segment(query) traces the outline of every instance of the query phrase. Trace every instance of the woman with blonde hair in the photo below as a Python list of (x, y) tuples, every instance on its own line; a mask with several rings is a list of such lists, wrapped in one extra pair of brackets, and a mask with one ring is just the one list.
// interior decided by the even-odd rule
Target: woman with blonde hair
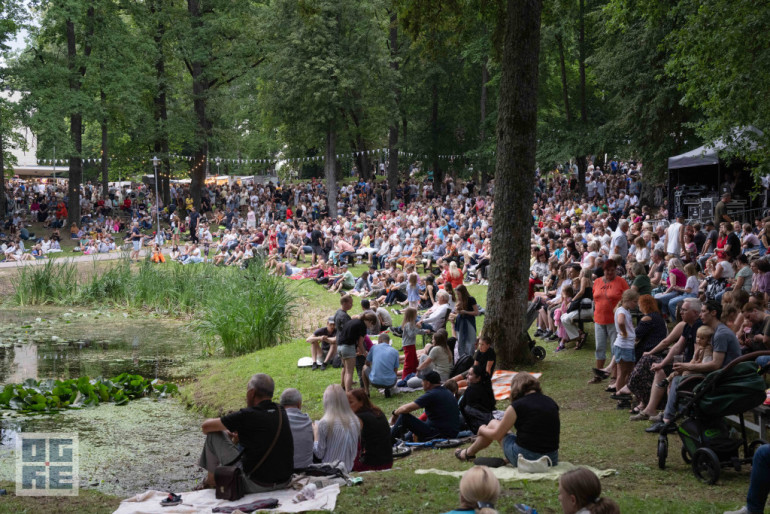
[[(526, 372), (519, 372), (513, 378), (511, 384), (511, 402), (500, 421), (494, 420), (478, 429), (478, 437), (469, 448), (456, 450), (455, 455), (461, 461), (472, 461), (480, 451), (488, 447), (495, 440), (502, 446), (505, 459), (516, 468), (520, 457), (529, 460), (537, 460), (547, 455), (554, 466), (558, 464), (558, 455), (560, 432), (559, 408), (554, 400), (543, 394), (538, 379)], [(515, 426), (516, 434), (508, 433)]]
[(454, 289), (458, 289), (456, 288), (463, 284), (463, 273), (458, 267), (456, 261), (450, 261), (448, 268), (444, 276), (444, 281), (450, 283)]
[(469, 513), (488, 514), (496, 514), (498, 511), (493, 508), (500, 495), (501, 489), (499, 481), (492, 471), (487, 466), (474, 466), (464, 473), (459, 485), (460, 493), (460, 505), (458, 509), (450, 511), (444, 514), (465, 514)]
[(346, 392), (338, 383), (327, 386), (323, 397), (324, 415), (318, 422), (313, 425), (314, 439), (313, 453), (316, 458), (325, 463), (332, 463), (336, 461), (344, 463), (347, 471), (351, 471), (358, 451), (361, 429), (361, 421), (351, 409)]
[(563, 514), (620, 514), (620, 508), (613, 500), (601, 497), (601, 483), (599, 479), (593, 472), (586, 468), (579, 467), (562, 474), (559, 479), (558, 497), (562, 507)]

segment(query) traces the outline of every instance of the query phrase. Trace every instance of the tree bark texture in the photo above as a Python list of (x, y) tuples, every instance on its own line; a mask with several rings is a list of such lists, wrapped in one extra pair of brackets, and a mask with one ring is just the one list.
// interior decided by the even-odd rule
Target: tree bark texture
[(107, 199), (109, 192), (108, 184), (109, 180), (109, 161), (107, 157), (109, 155), (108, 138), (108, 124), (106, 106), (106, 95), (104, 91), (100, 91), (100, 98), (103, 110), (101, 128), (101, 154), (103, 158), (101, 160), (101, 179), (102, 197)]
[(327, 187), (327, 201), (330, 217), (336, 218), (337, 214), (337, 195), (336, 172), (336, 133), (331, 123), (328, 128), (325, 149), (325, 175)]
[[(398, 113), (400, 110), (400, 103), (401, 93), (400, 88), (397, 84), (394, 89), (395, 103), (395, 110), (392, 121), (389, 127), (388, 142), (388, 156), (387, 179), (388, 185), (390, 189), (395, 190), (398, 184), (399, 177), (398, 164), (399, 166), (398, 143), (399, 132), (398, 123)], [(394, 9), (390, 16), (390, 30), (389, 34), (391, 58), (390, 67), (396, 75), (399, 69), (398, 54), (398, 22), (397, 13)]]
[(501, 370), (522, 363), (531, 363), (533, 358), (528, 346), (527, 327), (526, 323), (528, 268), (530, 253), (529, 243), (532, 220), (530, 212), (534, 190), (536, 147), (538, 71), (540, 36), (541, 0), (508, 0), (506, 26), (501, 73), (500, 95), (497, 128), (497, 151), (492, 242), (493, 259), (491, 263), (484, 330), (496, 344)]
[[(167, 129), (167, 80), (165, 70), (165, 54), (163, 46), (163, 41), (166, 28), (163, 22), (159, 21), (154, 37), (157, 55), (155, 64), (156, 78), (158, 90), (154, 103), (154, 118), (156, 129), (154, 148), (156, 155), (161, 155), (162, 165), (160, 176), (161, 193), (164, 205), (168, 206), (170, 202), (170, 174), (169, 141)], [(163, 0), (150, 5), (151, 13), (157, 15), (162, 8)]]
[(566, 119), (568, 124), (571, 123), (572, 119), (569, 101), (568, 86), (563, 38), (560, 33), (556, 35), (560, 62), (560, 68), (562, 88), (563, 100)]
[[(201, 191), (204, 185), (208, 166), (208, 142), (211, 126), (207, 113), (207, 101), (210, 85), (205, 73), (205, 62), (196, 59), (190, 65), (193, 95), (193, 105), (197, 124), (196, 131), (195, 149), (193, 153), (193, 164), (190, 171), (191, 181), (191, 194), (196, 209), (200, 210), (201, 200)], [(203, 21), (200, 5), (200, 0), (188, 0), (188, 10), (192, 23), (192, 30), (197, 31), (202, 30)]]
[[(70, 115), (70, 136), (73, 146), (73, 153), (69, 158), (68, 189), (68, 224), (71, 225), (80, 222), (81, 215), (80, 206), (80, 192), (82, 181), (82, 113), (76, 108)], [(69, 88), (74, 97), (79, 93), (86, 70), (84, 65), (76, 66), (77, 54), (75, 24), (71, 19), (66, 21), (67, 56), (69, 75)], [(90, 23), (84, 53), (87, 58), (90, 54), (90, 46), (88, 42), (90, 33), (93, 29), (94, 9), (92, 5), (88, 10), (88, 16)]]

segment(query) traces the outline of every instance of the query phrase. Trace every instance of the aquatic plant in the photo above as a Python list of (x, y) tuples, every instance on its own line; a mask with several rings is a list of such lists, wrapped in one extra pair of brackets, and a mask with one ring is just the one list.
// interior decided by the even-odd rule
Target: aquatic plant
[(111, 402), (117, 405), (124, 405), (130, 400), (148, 396), (156, 398), (162, 398), (179, 392), (177, 386), (170, 383), (162, 383), (156, 379), (150, 380), (138, 375), (124, 373), (111, 379), (98, 378), (94, 379), (84, 376), (77, 379), (61, 380), (43, 380), (27, 379), (21, 384), (7, 384), (0, 393), (0, 409), (10, 409), (25, 413), (53, 412), (64, 409), (94, 406), (104, 402)]
[(77, 269), (73, 261), (62, 261), (48, 260), (43, 266), (23, 266), (19, 268), (18, 274), (12, 281), (14, 288), (13, 300), (19, 305), (62, 304), (70, 303), (77, 292)]

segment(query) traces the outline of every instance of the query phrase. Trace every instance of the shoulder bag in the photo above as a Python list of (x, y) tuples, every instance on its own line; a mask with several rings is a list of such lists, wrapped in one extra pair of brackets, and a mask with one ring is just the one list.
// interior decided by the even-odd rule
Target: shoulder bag
[(216, 487), (216, 498), (231, 501), (237, 501), (245, 495), (243, 479), (249, 477), (263, 464), (274, 448), (276, 444), (282, 429), (283, 414), (280, 405), (277, 410), (278, 414), (278, 428), (271, 444), (263, 456), (250, 472), (244, 477), (242, 469), (235, 464), (244, 454), (246, 450), (241, 451), (237, 457), (226, 465), (218, 466), (215, 470), (214, 476)]

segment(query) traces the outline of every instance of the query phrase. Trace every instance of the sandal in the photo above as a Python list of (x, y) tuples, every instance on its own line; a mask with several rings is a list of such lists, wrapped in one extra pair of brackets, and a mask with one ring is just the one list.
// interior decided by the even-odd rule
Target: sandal
[(593, 371), (596, 376), (603, 380), (608, 378), (610, 377), (610, 373), (602, 369), (597, 368), (593, 368)]
[(466, 448), (462, 448), (464, 449), (459, 449), (455, 451), (455, 457), (460, 460), (465, 462), (469, 462), (474, 460), (477, 457), (474, 455), (469, 455), (468, 453), (468, 449)]
[(616, 387), (613, 385), (609, 385), (605, 390), (605, 392), (609, 392), (614, 393), (616, 392)]
[(586, 333), (582, 333), (577, 339), (575, 350), (579, 350), (582, 348), (586, 341), (587, 335)]
[(633, 408), (629, 411), (629, 414), (633, 415), (640, 414), (641, 411), (638, 406)]
[(182, 497), (179, 495), (173, 493), (169, 493), (168, 497), (160, 502), (162, 507), (173, 506), (178, 505), (182, 503)]

